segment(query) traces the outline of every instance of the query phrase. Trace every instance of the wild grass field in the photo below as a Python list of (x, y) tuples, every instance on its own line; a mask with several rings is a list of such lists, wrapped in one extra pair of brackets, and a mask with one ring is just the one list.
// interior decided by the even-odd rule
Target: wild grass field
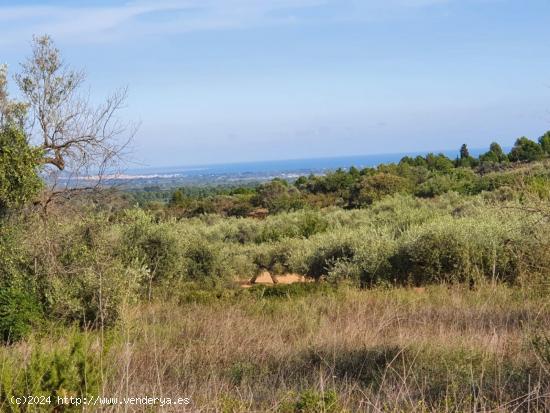
[[(310, 284), (279, 287), (256, 287), (250, 290), (234, 290), (222, 297), (215, 293), (182, 295), (179, 300), (164, 300), (125, 306), (121, 322), (115, 328), (103, 331), (83, 331), (54, 326), (46, 333), (32, 335), (25, 341), (1, 351), (2, 381), (4, 391), (2, 411), (17, 411), (4, 397), (19, 392), (38, 394), (101, 394), (118, 396), (161, 395), (165, 397), (190, 397), (192, 401), (186, 411), (223, 412), (274, 411), (281, 412), (428, 412), (476, 411), (480, 412), (549, 411), (550, 363), (547, 338), (550, 315), (547, 297), (504, 286), (484, 285), (473, 291), (463, 286), (434, 286), (423, 289), (395, 288), (366, 290)], [(103, 411), (148, 411), (146, 407), (104, 406)], [(161, 411), (182, 411), (181, 406), (167, 407)]]
[[(186, 411), (223, 412), (273, 411), (280, 412), (459, 412), (542, 412), (550, 410), (550, 226), (543, 201), (520, 192), (503, 199), (497, 192), (466, 196), (451, 192), (428, 200), (402, 194), (386, 197), (366, 208), (350, 210), (335, 208), (278, 213), (263, 219), (207, 215), (191, 218), (160, 217), (141, 208), (84, 210), (45, 219), (39, 215), (11, 218), (2, 233), (3, 272), (11, 281), (0, 297), (2, 329), (7, 345), (0, 349), (0, 401), (3, 411), (42, 411), (42, 406), (17, 406), (9, 402), (13, 395), (136, 397), (190, 397)], [(239, 283), (267, 270), (272, 274), (299, 273), (317, 282), (287, 285), (240, 287)], [(155, 411), (161, 407), (104, 405), (102, 411)], [(83, 410), (83, 406), (63, 406), (58, 411)], [(161, 411), (182, 411), (183, 406), (164, 406)]]

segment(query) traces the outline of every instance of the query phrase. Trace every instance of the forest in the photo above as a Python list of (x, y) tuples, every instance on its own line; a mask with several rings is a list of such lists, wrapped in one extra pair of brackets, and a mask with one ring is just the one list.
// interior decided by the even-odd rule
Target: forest
[[(97, 411), (99, 407), (70, 404), (16, 404), (13, 400), (32, 395), (52, 403), (60, 397), (189, 397), (188, 411), (371, 412), (455, 412), (459, 411), (542, 412), (550, 411), (550, 131), (536, 140), (520, 137), (507, 154), (497, 142), (475, 159), (464, 144), (455, 160), (440, 154), (403, 158), (399, 163), (344, 170), (241, 187), (175, 188), (168, 196), (150, 191), (122, 191), (97, 184), (90, 188), (71, 184), (92, 171), (107, 170), (122, 156), (127, 132), (131, 135), (132, 125), (112, 124), (125, 92), (117, 92), (97, 109), (73, 102), (74, 92), (84, 77), (65, 67), (50, 37), (35, 38), (32, 55), (15, 78), (25, 100), (13, 101), (7, 93), (7, 70), (0, 71), (0, 411)], [(277, 283), (277, 277), (297, 273), (305, 282)], [(128, 406), (106, 402), (102, 411), (127, 411)], [(272, 286), (254, 282), (265, 272), (274, 277)], [(165, 411), (182, 411), (182, 406), (165, 406)]]

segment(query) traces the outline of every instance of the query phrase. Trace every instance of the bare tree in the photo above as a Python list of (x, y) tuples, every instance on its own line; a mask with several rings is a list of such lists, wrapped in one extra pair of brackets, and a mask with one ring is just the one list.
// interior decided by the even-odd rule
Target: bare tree
[(25, 98), (28, 109), (28, 134), (31, 141), (43, 151), (41, 162), (51, 189), (47, 198), (48, 204), (56, 195), (67, 195), (72, 192), (99, 188), (107, 171), (112, 171), (120, 162), (122, 153), (135, 134), (136, 126), (129, 123), (122, 122), (118, 116), (126, 101), (127, 89), (121, 89), (106, 99), (102, 104), (94, 105), (90, 102), (90, 97), (80, 93), (86, 76), (83, 71), (74, 70), (63, 61), (59, 50), (48, 35), (33, 38), (32, 54), (28, 60), (21, 65), (21, 72), (14, 77)]

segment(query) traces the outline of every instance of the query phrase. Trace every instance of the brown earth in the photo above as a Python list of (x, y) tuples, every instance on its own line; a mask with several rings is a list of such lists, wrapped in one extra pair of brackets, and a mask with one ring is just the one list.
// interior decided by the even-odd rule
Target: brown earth
[(305, 276), (298, 274), (294, 274), (290, 273), (281, 275), (273, 275), (266, 271), (265, 271), (250, 280), (242, 280), (238, 282), (241, 288), (249, 288), (255, 285), (273, 285), (275, 284), (288, 285), (296, 283), (304, 283), (309, 281)]
[(270, 285), (274, 284), (274, 282), (273, 278), (269, 272), (265, 271), (260, 274), (253, 279), (252, 282), (253, 284)]
[(285, 274), (283, 275), (278, 275), (273, 277), (276, 284), (286, 284), (303, 283), (307, 282), (305, 276), (297, 274)]

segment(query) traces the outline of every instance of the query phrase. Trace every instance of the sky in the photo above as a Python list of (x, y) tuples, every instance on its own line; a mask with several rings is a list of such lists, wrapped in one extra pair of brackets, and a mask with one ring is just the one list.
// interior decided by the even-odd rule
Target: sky
[(141, 166), (163, 166), (445, 150), (467, 143), (470, 148), (483, 148), (495, 140), (508, 147), (522, 134), (535, 139), (550, 128), (550, 2), (546, 0), (140, 0), (134, 1), (0, 0), (0, 63), (7, 63), (13, 74), (29, 54), (32, 35), (51, 34), (67, 63), (88, 73), (86, 91), (98, 101), (120, 87), (128, 87), (129, 97), (122, 118), (141, 123), (132, 146), (131, 163)]

